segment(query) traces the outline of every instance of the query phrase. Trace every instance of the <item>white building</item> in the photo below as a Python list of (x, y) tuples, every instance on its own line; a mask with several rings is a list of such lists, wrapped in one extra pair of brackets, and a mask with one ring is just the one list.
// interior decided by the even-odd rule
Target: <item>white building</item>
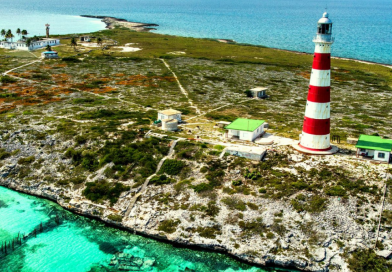
[(357, 157), (361, 156), (364, 157), (370, 158), (377, 161), (384, 162), (388, 162), (391, 160), (392, 144), (392, 139), (383, 139), (378, 136), (360, 135), (356, 146), (357, 150)]
[(19, 41), (15, 42), (3, 41), (0, 42), (0, 48), (16, 50), (20, 50), (29, 51), (44, 48), (49, 45), (52, 47), (53, 46), (60, 45), (60, 40), (58, 39), (45, 38), (40, 40), (31, 42), (31, 43), (29, 47), (27, 46), (26, 41)]
[(161, 120), (161, 121), (165, 119), (175, 119), (179, 122), (181, 123), (182, 122), (181, 117), (182, 112), (172, 109), (170, 109), (168, 110), (159, 111), (158, 114), (158, 119), (156, 120)]
[(268, 97), (266, 93), (266, 92), (268, 89), (269, 88), (261, 87), (256, 87), (252, 89), (250, 89), (251, 92), (253, 97), (256, 98), (264, 98)]
[(263, 135), (265, 131), (265, 126), (264, 128), (265, 121), (263, 120), (247, 119), (242, 118), (238, 118), (233, 122), (229, 125), (224, 128), (228, 130), (228, 138), (236, 138), (240, 140), (251, 141), (255, 140), (257, 138), (261, 135)]

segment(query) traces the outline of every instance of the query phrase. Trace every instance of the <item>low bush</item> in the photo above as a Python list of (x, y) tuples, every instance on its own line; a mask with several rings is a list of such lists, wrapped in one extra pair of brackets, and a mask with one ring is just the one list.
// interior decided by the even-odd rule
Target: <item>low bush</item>
[(127, 191), (131, 188), (120, 183), (110, 183), (105, 180), (102, 180), (94, 182), (87, 182), (85, 188), (82, 193), (86, 198), (94, 202), (99, 202), (109, 200), (112, 205), (116, 203), (118, 199), (122, 192)]
[(358, 250), (354, 252), (348, 260), (348, 265), (351, 271), (366, 272), (383, 272), (392, 271), (392, 264), (382, 257), (376, 255), (376, 253), (371, 249), (361, 249), (363, 250)]
[(221, 232), (221, 228), (217, 225), (215, 225), (211, 227), (200, 227), (200, 226), (195, 230), (198, 232), (201, 237), (203, 237), (211, 239), (215, 239), (216, 238), (216, 234), (217, 235), (223, 234)]
[(151, 178), (150, 183), (156, 185), (162, 185), (169, 184), (175, 182), (175, 180), (173, 179), (168, 178), (166, 175), (161, 175), (159, 176), (153, 176), (155, 177)]
[(171, 220), (165, 220), (161, 222), (158, 228), (159, 231), (164, 231), (162, 232), (170, 233), (170, 234), (175, 232), (178, 225), (179, 225), (180, 221), (178, 220), (173, 220), (169, 219)]
[(233, 197), (225, 197), (227, 198), (223, 198), (221, 201), (228, 206), (228, 208), (232, 210), (236, 210), (245, 211), (246, 209), (246, 203), (241, 200), (237, 198)]
[(240, 180), (234, 180), (236, 181), (232, 181), (232, 185), (234, 186), (238, 186), (242, 185), (242, 181)]
[(163, 164), (159, 172), (160, 174), (165, 173), (169, 175), (178, 175), (184, 167), (185, 165), (186, 164), (182, 161), (177, 160), (173, 159), (167, 159)]
[(117, 214), (110, 214), (108, 217), (108, 219), (116, 222), (122, 222), (123, 218), (121, 215)]
[(6, 151), (5, 149), (1, 148), (0, 149), (0, 160), (6, 159), (7, 158), (11, 156), (11, 153)]
[(30, 164), (35, 161), (35, 157), (34, 156), (31, 156), (27, 157), (23, 157), (18, 160), (18, 164)]

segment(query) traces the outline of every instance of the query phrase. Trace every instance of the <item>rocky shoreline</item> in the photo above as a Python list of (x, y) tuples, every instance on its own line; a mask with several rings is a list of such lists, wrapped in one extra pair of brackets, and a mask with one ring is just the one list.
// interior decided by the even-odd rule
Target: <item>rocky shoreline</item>
[[(257, 266), (264, 269), (280, 267), (283, 269), (289, 269), (301, 271), (310, 271), (301, 269), (297, 266), (304, 266), (300, 263), (295, 261), (284, 262), (278, 261), (277, 262), (271, 261), (263, 263), (255, 263), (252, 258), (245, 257), (240, 255), (231, 254), (228, 249), (219, 245), (209, 244), (194, 244), (182, 239), (169, 239), (165, 236), (150, 234), (147, 232), (142, 232), (136, 229), (108, 219), (102, 216), (98, 216), (89, 210), (86, 210), (72, 206), (69, 206), (62, 198), (57, 195), (55, 191), (49, 190), (44, 192), (44, 190), (36, 190), (31, 187), (27, 187), (17, 183), (9, 182), (1, 178), (0, 181), (0, 186), (22, 193), (49, 200), (59, 205), (63, 208), (75, 214), (99, 221), (104, 223), (109, 227), (127, 231), (140, 236), (175, 245), (180, 247), (197, 250), (204, 250), (222, 253), (242, 262), (253, 266)], [(318, 270), (321, 272), (325, 270)]]
[(99, 19), (106, 24), (106, 28), (108, 29), (112, 29), (116, 27), (117, 26), (125, 27), (138, 32), (148, 32), (154, 30), (158, 30), (154, 27), (158, 27), (160, 25), (150, 23), (146, 23), (130, 22), (124, 19), (107, 16), (84, 15), (83, 15), (80, 15), (81, 17)]

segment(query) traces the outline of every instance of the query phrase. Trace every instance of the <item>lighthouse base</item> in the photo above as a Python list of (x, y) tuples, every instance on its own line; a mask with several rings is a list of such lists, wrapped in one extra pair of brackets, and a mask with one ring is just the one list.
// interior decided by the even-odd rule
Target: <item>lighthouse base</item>
[(328, 150), (314, 150), (307, 148), (302, 147), (299, 143), (297, 143), (292, 145), (292, 147), (296, 150), (302, 153), (312, 155), (331, 155), (337, 153), (339, 149), (337, 146), (330, 146), (332, 147)]

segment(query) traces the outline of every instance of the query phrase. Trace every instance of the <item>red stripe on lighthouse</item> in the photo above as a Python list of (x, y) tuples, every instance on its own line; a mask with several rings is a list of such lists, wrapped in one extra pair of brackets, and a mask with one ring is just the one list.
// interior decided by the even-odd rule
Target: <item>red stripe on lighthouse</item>
[(305, 116), (304, 121), (303, 128), (303, 132), (314, 135), (323, 135), (330, 134), (330, 119), (313, 119)]
[(313, 65), (312, 67), (313, 69), (324, 70), (329, 70), (330, 68), (331, 57), (329, 53), (314, 53)]
[(311, 102), (322, 103), (326, 103), (330, 102), (330, 87), (322, 87), (314, 86), (310, 85), (309, 88), (307, 100)]

